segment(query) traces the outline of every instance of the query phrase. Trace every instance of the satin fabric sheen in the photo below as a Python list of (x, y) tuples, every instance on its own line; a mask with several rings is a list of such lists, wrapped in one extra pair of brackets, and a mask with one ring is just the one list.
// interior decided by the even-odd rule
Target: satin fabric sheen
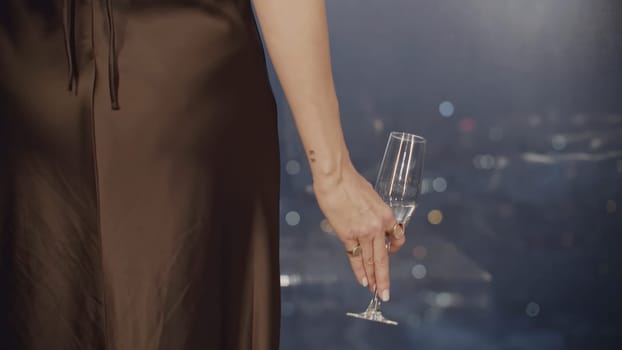
[(230, 1), (6, 0), (0, 1), (0, 350), (87, 350), (278, 349), (280, 315), (278, 259), (279, 151), (275, 102), (269, 83), (262, 46), (249, 0)]

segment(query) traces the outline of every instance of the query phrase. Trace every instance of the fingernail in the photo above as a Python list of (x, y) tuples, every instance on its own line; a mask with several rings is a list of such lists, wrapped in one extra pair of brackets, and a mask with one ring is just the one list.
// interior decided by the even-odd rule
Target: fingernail
[(382, 300), (385, 302), (389, 301), (390, 297), (389, 289), (385, 289), (382, 293)]

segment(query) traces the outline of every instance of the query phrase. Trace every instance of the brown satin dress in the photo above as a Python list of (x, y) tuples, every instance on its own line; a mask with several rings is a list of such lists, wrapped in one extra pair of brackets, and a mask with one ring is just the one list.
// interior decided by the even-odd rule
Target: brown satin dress
[(279, 153), (276, 106), (268, 78), (262, 47), (249, 0), (0, 0), (0, 350), (121, 350), (278, 349), (280, 313), (278, 259)]

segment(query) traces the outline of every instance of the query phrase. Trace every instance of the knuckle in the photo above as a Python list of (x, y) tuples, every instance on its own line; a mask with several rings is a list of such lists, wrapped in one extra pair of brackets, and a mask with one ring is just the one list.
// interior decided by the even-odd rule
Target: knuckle
[(370, 233), (375, 235), (377, 232), (381, 231), (383, 226), (381, 220), (377, 219), (372, 219), (369, 224), (368, 227), (368, 229)]
[(386, 254), (383, 254), (378, 257), (375, 257), (374, 260), (375, 265), (380, 266), (386, 266), (388, 262), (388, 258)]
[(356, 240), (357, 236), (357, 233), (355, 229), (353, 228), (349, 228), (344, 232), (344, 236), (345, 240)]
[(368, 230), (362, 230), (358, 235), (357, 239), (358, 237), (359, 242), (366, 242), (370, 240), (373, 236), (373, 232)]
[(390, 224), (395, 220), (393, 212), (390, 207), (386, 206), (383, 211), (382, 214), (383, 221), (387, 223), (388, 224)]

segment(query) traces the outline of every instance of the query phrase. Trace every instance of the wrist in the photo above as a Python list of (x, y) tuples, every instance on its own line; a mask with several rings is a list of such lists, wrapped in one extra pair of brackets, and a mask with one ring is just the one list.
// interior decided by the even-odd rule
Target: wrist
[[(341, 150), (343, 151), (333, 154), (335, 158), (330, 161), (326, 161), (321, 164), (315, 164), (311, 166), (312, 171), (313, 185), (315, 191), (326, 191), (331, 190), (342, 181), (345, 174), (348, 171), (353, 167), (348, 153), (346, 149)], [(317, 159), (316, 162), (320, 162)]]

